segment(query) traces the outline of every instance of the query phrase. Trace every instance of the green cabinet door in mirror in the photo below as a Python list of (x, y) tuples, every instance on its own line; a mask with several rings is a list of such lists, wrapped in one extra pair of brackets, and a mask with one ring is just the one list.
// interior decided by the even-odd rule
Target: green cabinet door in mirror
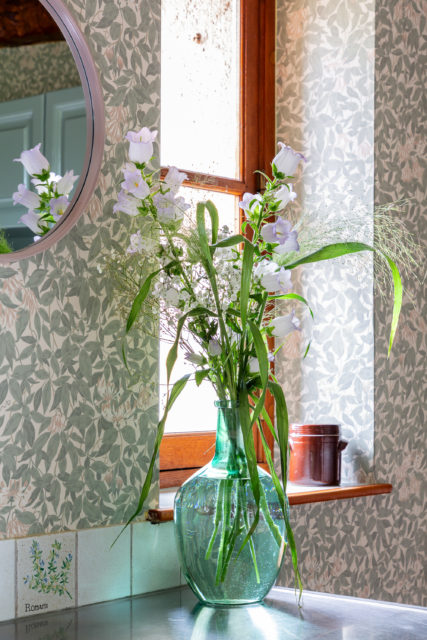
[(13, 161), (15, 158), (19, 157), (22, 150), (31, 148), (44, 139), (44, 95), (39, 95), (8, 102), (0, 103), (0, 175), (0, 228), (4, 229), (12, 248), (17, 249), (27, 245), (31, 241), (34, 234), (28, 228), (21, 224), (17, 226), (18, 218), (27, 211), (20, 205), (13, 206), (12, 195), (19, 183), (24, 183), (26, 187), (30, 188), (29, 177), (21, 164)]
[(86, 107), (82, 87), (73, 87), (46, 94), (45, 122), (50, 124), (46, 127), (44, 153), (51, 163), (53, 172), (63, 175), (66, 171), (73, 170), (75, 175), (81, 175), (83, 167), (86, 144)]
[(34, 233), (18, 220), (28, 210), (20, 204), (13, 206), (12, 195), (17, 189), (19, 183), (23, 183), (27, 188), (31, 187), (28, 174), (20, 163), (14, 162), (24, 149), (30, 149), (41, 141), (41, 150), (48, 159), (53, 172), (61, 175), (72, 169), (76, 175), (80, 175), (83, 169), (86, 145), (86, 111), (84, 95), (81, 87), (75, 87), (8, 102), (0, 103), (0, 181), (0, 228), (4, 229), (7, 240), (13, 250), (18, 250), (33, 242)]

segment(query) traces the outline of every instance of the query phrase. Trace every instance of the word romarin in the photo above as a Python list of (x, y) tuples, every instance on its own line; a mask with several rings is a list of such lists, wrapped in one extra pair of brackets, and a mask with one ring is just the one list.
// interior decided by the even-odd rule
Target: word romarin
[(41, 604), (36, 604), (32, 605), (27, 603), (25, 605), (25, 612), (29, 612), (48, 609), (48, 605), (47, 603)]

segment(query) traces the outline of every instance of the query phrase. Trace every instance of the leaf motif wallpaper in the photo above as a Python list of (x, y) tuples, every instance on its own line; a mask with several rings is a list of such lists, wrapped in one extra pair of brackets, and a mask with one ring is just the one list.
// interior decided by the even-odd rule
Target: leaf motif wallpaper
[[(112, 295), (110, 281), (96, 270), (101, 256), (116, 246), (127, 246), (128, 216), (113, 216), (112, 211), (126, 151), (124, 136), (127, 131), (141, 125), (156, 126), (159, 120), (160, 64), (160, 3), (148, 1), (122, 4), (111, 0), (65, 0), (67, 5), (84, 32), (97, 64), (105, 100), (106, 128), (104, 159), (97, 187), (86, 212), (79, 220), (65, 239), (33, 258), (0, 267), (0, 537), (7, 538), (71, 529), (78, 529), (123, 522), (134, 505), (148, 464), (158, 412), (157, 369), (158, 343), (154, 339), (141, 340), (136, 332), (131, 338), (129, 353), (133, 367), (147, 372), (152, 381), (131, 389), (120, 351), (124, 324)], [(150, 496), (152, 505), (157, 495), (156, 483)]]
[(81, 85), (80, 77), (71, 52), (66, 42), (54, 42), (14, 47), (8, 47), (0, 48), (0, 102), (9, 101), (57, 90)]
[[(110, 282), (96, 270), (101, 255), (126, 241), (126, 217), (113, 217), (112, 210), (126, 150), (123, 138), (127, 130), (141, 125), (158, 126), (160, 102), (160, 3), (134, 0), (65, 0), (91, 45), (105, 96), (106, 126), (105, 157), (97, 187), (88, 209), (67, 237), (51, 249), (31, 259), (0, 267), (0, 537), (14, 537), (123, 522), (148, 463), (157, 414), (157, 342), (132, 337), (131, 363), (149, 371), (154, 382), (130, 391), (119, 353), (123, 324), (111, 295)], [(303, 403), (296, 402), (303, 387), (302, 371), (279, 369), (295, 418), (333, 411), (357, 445), (345, 456), (345, 476), (393, 482), (393, 494), (295, 507), (292, 512), (305, 589), (425, 605), (424, 565), (425, 497), (426, 463), (423, 420), (426, 300), (421, 286), (414, 285), (415, 307), (406, 301), (392, 357), (386, 360), (386, 307), (376, 297), (373, 317), (370, 281), (361, 296), (356, 268), (352, 266), (326, 312), (320, 298), (343, 269), (321, 272), (311, 284), (304, 280), (324, 322), (319, 338), (329, 346), (312, 351), (320, 366), (307, 364), (308, 381)], [(320, 199), (335, 210), (342, 205), (342, 193), (348, 192), (367, 203), (380, 202), (405, 196), (413, 197), (407, 222), (420, 240), (425, 239), (426, 220), (421, 206), (425, 198), (425, 138), (422, 134), (424, 112), (422, 103), (425, 56), (421, 45), (425, 24), (424, 0), (368, 0), (298, 0), (278, 3), (277, 138), (311, 151), (305, 179), (304, 203), (307, 208)], [(280, 584), (293, 585), (289, 559), (281, 574)], [(375, 346), (369, 325), (375, 320)], [(355, 341), (348, 342), (348, 320)], [(325, 396), (325, 385), (339, 390)], [(375, 409), (373, 401), (375, 364)]]
[[(375, 339), (375, 399), (374, 474), (377, 481), (392, 482), (394, 491), (389, 495), (299, 506), (292, 509), (295, 536), (298, 543), (303, 582), (305, 589), (420, 605), (427, 605), (425, 585), (426, 478), (427, 464), (424, 421), (426, 342), (426, 305), (423, 264), (419, 264), (418, 281), (408, 283), (415, 300), (413, 304), (405, 298), (397, 336), (391, 356), (387, 360), (387, 348), (390, 307), (376, 294), (374, 303)], [(423, 42), (426, 26), (425, 0), (379, 0), (372, 2), (349, 3), (344, 0), (320, 1), (303, 0), (280, 6), (278, 14), (278, 138), (292, 134), (291, 143), (302, 141), (306, 126), (312, 149), (319, 150), (322, 161), (327, 165), (342, 143), (342, 105), (326, 129), (329, 141), (326, 147), (324, 133), (317, 142), (317, 123), (330, 99), (331, 83), (323, 64), (335, 47), (342, 47), (347, 16), (361, 12), (351, 31), (360, 34), (349, 51), (348, 63), (335, 74), (335, 83), (356, 77), (352, 69), (356, 55), (370, 67), (369, 58), (374, 55), (373, 77), (368, 80), (368, 86), (375, 79), (374, 173), (361, 174), (361, 180), (375, 181), (375, 203), (380, 204), (402, 198), (412, 198), (404, 222), (420, 243), (426, 245), (426, 165), (425, 110), (423, 99), (426, 55)], [(319, 75), (313, 87), (320, 109), (313, 123), (302, 120), (298, 107), (302, 96), (312, 96), (310, 65), (314, 58)], [(356, 143), (361, 124), (363, 102), (355, 97), (354, 110), (346, 109)], [(375, 8), (375, 50), (363, 51), (367, 36), (366, 17), (370, 26)], [(325, 29), (330, 35), (329, 51), (325, 53), (322, 37), (317, 47), (309, 35)], [(295, 72), (295, 60), (288, 51), (290, 47), (308, 59), (307, 66)], [(292, 573), (289, 558), (282, 571), (280, 584), (293, 586)], [(342, 403), (352, 402), (352, 385), (342, 391)], [(358, 167), (362, 170), (366, 157), (360, 152)], [(351, 89), (344, 82), (342, 101)], [(331, 366), (337, 367), (337, 359), (330, 357)], [(335, 51), (338, 61), (343, 52)], [(362, 349), (357, 357), (362, 358), (365, 353)]]
[[(363, 206), (372, 211), (374, 164), (374, 47), (375, 12), (373, 0), (355, 3), (348, 0), (300, 0), (278, 5), (276, 88), (277, 138), (302, 152), (307, 158), (301, 177), (295, 184), (304, 217), (312, 235), (323, 236), (327, 244), (333, 232), (337, 240), (347, 233), (346, 220), (356, 217), (355, 233), (364, 225), (366, 240), (371, 241), (372, 221), (367, 213), (353, 212)], [(342, 456), (342, 480), (367, 482), (372, 477), (374, 417), (373, 395), (374, 377), (372, 263), (369, 257), (360, 255), (306, 266), (293, 275), (294, 282), (313, 308), (315, 318), (311, 334), (312, 341), (307, 358), (301, 360), (307, 344), (296, 331), (281, 352), (278, 369), (288, 403), (291, 422), (340, 424), (343, 436), (349, 443)]]

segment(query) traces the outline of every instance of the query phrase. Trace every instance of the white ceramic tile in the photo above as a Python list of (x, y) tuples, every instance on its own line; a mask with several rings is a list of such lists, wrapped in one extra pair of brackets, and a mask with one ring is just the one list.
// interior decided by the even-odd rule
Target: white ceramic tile
[(148, 634), (138, 635), (132, 633), (132, 604), (130, 599), (122, 599), (117, 601), (108, 602), (82, 607), (77, 610), (78, 622), (78, 635), (76, 640), (131, 640), (132, 637), (134, 640), (155, 639), (160, 640), (159, 636), (152, 636)]
[(173, 522), (168, 522), (155, 525), (148, 522), (133, 524), (132, 555), (132, 594), (137, 594), (175, 587), (180, 585), (180, 571), (174, 535)]
[(0, 542), (0, 621), (15, 618), (15, 540), (4, 540)]
[(121, 530), (121, 525), (78, 532), (78, 606), (130, 596), (131, 581), (130, 574), (130, 526), (123, 532), (112, 548), (111, 546)]
[(18, 617), (58, 610), (76, 606), (76, 533), (62, 533), (21, 539), (17, 540), (17, 613)]

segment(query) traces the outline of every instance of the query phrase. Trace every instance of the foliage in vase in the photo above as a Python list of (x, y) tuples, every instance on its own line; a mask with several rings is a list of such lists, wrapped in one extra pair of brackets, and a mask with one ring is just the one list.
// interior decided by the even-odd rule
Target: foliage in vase
[[(280, 149), (272, 162), (272, 177), (265, 175), (265, 187), (262, 193), (245, 193), (240, 205), (246, 215), (240, 233), (233, 233), (226, 227), (219, 228), (218, 213), (212, 201), (198, 203), (194, 216), (178, 191), (186, 176), (175, 168), (170, 167), (163, 181), (150, 165), (156, 133), (143, 128), (138, 132), (128, 132), (129, 156), (114, 213), (123, 212), (133, 219), (129, 245), (125, 255), (115, 251), (102, 265), (114, 276), (117, 287), (128, 301), (126, 333), (140, 320), (141, 329), (147, 319), (160, 316), (164, 335), (168, 335), (171, 342), (166, 364), (168, 389), (163, 416), (159, 422), (153, 454), (138, 505), (128, 524), (142, 511), (151, 484), (154, 467), (169, 411), (192, 375), (199, 386), (204, 379), (212, 384), (220, 402), (231, 402), (238, 407), (246, 461), (257, 512), (248, 526), (242, 548), (251, 541), (265, 503), (257, 466), (253, 427), (259, 431), (285, 522), (286, 539), (272, 529), (278, 546), (290, 547), (296, 579), (301, 589), (295, 542), (289, 520), (286, 496), (288, 448), (288, 416), (285, 397), (271, 365), (289, 334), (302, 328), (294, 306), (301, 305), (311, 317), (312, 312), (306, 299), (293, 291), (292, 272), (297, 266), (364, 251), (377, 253), (391, 271), (395, 294), (390, 337), (390, 349), (395, 335), (401, 304), (402, 290), (399, 272), (394, 262), (381, 247), (375, 248), (364, 242), (347, 241), (327, 243), (320, 247), (287, 212), (296, 195), (293, 185), (298, 167), (306, 158), (280, 142)], [(265, 422), (280, 450), (281, 481), (276, 473), (261, 425), (261, 419)], [(184, 349), (187, 361), (195, 370), (171, 383), (179, 348)], [(269, 391), (275, 397), (276, 421), (272, 422), (265, 408), (266, 395)], [(291, 306), (286, 314), (275, 316), (275, 305), (278, 300)], [(225, 510), (219, 495), (217, 510), (219, 522)], [(232, 516), (228, 513), (228, 521), (221, 524), (223, 528), (233, 528)], [(220, 547), (219, 557), (229, 551)]]

